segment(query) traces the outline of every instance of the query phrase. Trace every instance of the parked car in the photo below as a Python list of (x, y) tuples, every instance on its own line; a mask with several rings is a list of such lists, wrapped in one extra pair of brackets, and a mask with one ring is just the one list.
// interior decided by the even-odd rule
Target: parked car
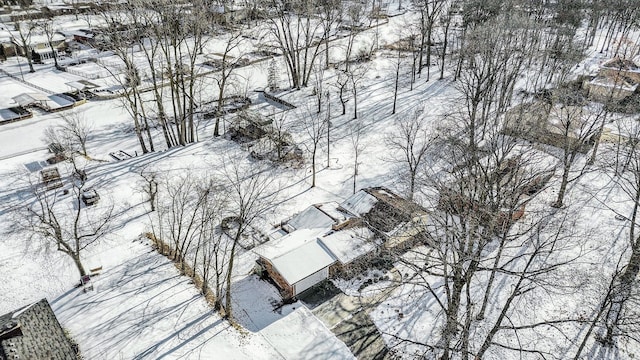
[(81, 198), (85, 205), (90, 206), (98, 202), (100, 198), (98, 194), (95, 189), (84, 189), (82, 193)]

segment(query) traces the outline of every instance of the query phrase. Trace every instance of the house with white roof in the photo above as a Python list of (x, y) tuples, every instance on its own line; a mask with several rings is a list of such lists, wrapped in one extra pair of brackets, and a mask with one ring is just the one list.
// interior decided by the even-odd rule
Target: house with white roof
[(329, 267), (337, 261), (317, 238), (302, 245), (276, 257), (272, 258), (261, 257), (261, 264), (270, 276), (282, 291), (285, 297), (290, 298), (299, 295), (299, 294), (329, 277)]
[(401, 197), (384, 188), (367, 188), (359, 191), (341, 203), (331, 203), (315, 205), (309, 207), (282, 224), (282, 229), (285, 235), (269, 242), (267, 246), (257, 250), (260, 256), (257, 262), (259, 266), (274, 282), (285, 298), (292, 298), (322, 281), (339, 273), (352, 275), (361, 269), (361, 264), (380, 249), (410, 245), (413, 238), (417, 235), (421, 228), (414, 225), (425, 222), (426, 212), (416, 204)]
[(261, 254), (258, 263), (275, 283), (285, 298), (295, 297), (304, 291), (319, 283), (339, 271), (344, 271), (357, 260), (364, 256), (373, 252), (377, 247), (373, 239), (373, 233), (365, 228), (358, 228), (332, 232), (326, 235), (318, 235), (322, 231), (304, 230), (295, 231), (277, 240), (278, 244), (271, 250)]

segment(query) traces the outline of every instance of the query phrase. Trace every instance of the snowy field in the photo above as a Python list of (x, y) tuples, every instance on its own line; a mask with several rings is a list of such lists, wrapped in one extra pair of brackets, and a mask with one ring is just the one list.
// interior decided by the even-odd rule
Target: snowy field
[[(227, 139), (213, 136), (213, 120), (203, 120), (198, 127), (198, 143), (165, 150), (160, 131), (155, 128), (156, 151), (142, 156), (130, 117), (120, 99), (87, 102), (73, 110), (91, 124), (86, 171), (91, 185), (102, 196), (95, 211), (113, 205), (117, 215), (110, 233), (100, 242), (87, 248), (82, 256), (87, 268), (103, 268), (93, 281), (94, 290), (86, 292), (77, 287), (79, 274), (70, 258), (56, 251), (47, 251), (35, 240), (13, 231), (16, 213), (7, 210), (28, 200), (29, 179), (37, 178), (39, 170), (49, 166), (43, 161), (51, 155), (46, 151), (45, 128), (62, 123), (59, 114), (35, 113), (33, 118), (0, 127), (0, 198), (5, 206), (0, 209), (0, 315), (46, 296), (62, 324), (77, 342), (86, 359), (354, 359), (348, 347), (300, 301), (273, 308), (283, 300), (275, 287), (251, 273), (258, 255), (274, 250), (269, 242), (238, 254), (233, 275), (232, 298), (239, 330), (214, 311), (187, 276), (182, 276), (174, 264), (156, 252), (142, 234), (150, 230), (151, 219), (137, 173), (146, 168), (156, 169), (166, 178), (187, 174), (218, 174), (225, 164), (233, 162), (256, 168), (260, 166), (241, 145)], [(358, 119), (353, 119), (353, 100), (347, 103), (346, 115), (340, 115), (341, 105), (337, 97), (331, 97), (331, 142), (328, 156), (323, 143), (318, 155), (317, 187), (311, 188), (311, 171), (308, 160), (302, 168), (279, 166), (273, 190), (281, 190), (259, 225), (267, 233), (274, 225), (313, 204), (343, 200), (354, 192), (354, 132), (360, 130), (357, 187), (384, 186), (400, 194), (406, 193), (405, 181), (399, 178), (399, 165), (391, 163), (391, 152), (384, 140), (397, 120), (421, 113), (424, 121), (437, 134), (440, 119), (454, 108), (459, 94), (447, 71), (443, 80), (436, 80), (437, 64), (431, 68), (432, 80), (418, 78), (411, 91), (405, 78), (399, 89), (396, 115), (392, 115), (394, 58), (379, 54), (368, 63), (358, 101)], [(570, 289), (559, 295), (538, 288), (527, 300), (532, 312), (521, 316), (527, 320), (586, 316), (595, 312), (604, 287), (625, 248), (628, 231), (624, 221), (614, 219), (616, 214), (629, 214), (631, 206), (604, 171), (605, 161), (571, 185), (564, 208), (557, 213), (571, 218), (575, 237), (563, 244), (569, 253), (581, 256), (576, 268), (562, 274)], [(386, 344), (408, 359), (424, 349), (410, 342), (420, 343), (425, 338), (441, 336), (442, 314), (433, 293), (410, 282), (399, 286), (369, 313)], [(311, 142), (299, 122), (313, 110), (316, 102), (311, 88), (277, 93), (298, 108), (284, 112), (253, 91), (267, 87), (267, 62), (258, 63), (239, 69), (238, 75), (247, 80), (246, 93), (254, 102), (253, 108), (268, 116), (282, 111), (293, 137), (306, 152)], [(576, 346), (573, 341), (584, 335), (584, 324), (574, 323), (563, 326), (564, 339), (528, 333), (524, 340), (511, 333), (499, 338), (510, 345), (539, 340), (538, 347), (560, 358), (571, 357)], [(17, 63), (10, 60), (0, 65), (3, 70), (53, 92), (70, 91), (67, 82), (91, 79), (54, 70), (50, 64), (38, 66), (36, 74), (21, 73)], [(39, 91), (3, 75), (0, 79), (0, 107), (16, 106), (11, 98), (21, 93)], [(547, 212), (561, 181), (557, 171), (548, 187), (526, 206), (531, 214)], [(622, 343), (617, 353), (603, 351), (589, 342), (586, 358), (634, 358), (640, 354), (640, 347), (634, 343)], [(357, 281), (338, 281), (339, 287), (350, 296), (377, 294), (393, 283), (385, 280), (360, 292)], [(379, 35), (381, 44), (394, 42), (410, 14), (391, 18)], [(577, 72), (592, 73), (607, 56), (593, 50)], [(368, 46), (374, 33), (370, 30), (359, 37), (357, 46)], [(78, 65), (78, 74), (96, 72), (98, 64)], [(108, 154), (122, 150), (133, 157), (119, 162)], [(73, 172), (70, 164), (58, 164), (64, 179)], [(334, 83), (338, 75), (334, 68), (325, 73), (327, 83)], [(206, 87), (203, 97), (216, 99), (213, 85)], [(485, 358), (502, 359), (503, 351), (488, 352)], [(337, 45), (331, 57), (342, 58), (343, 50)], [(219, 52), (221, 44), (213, 43), (207, 52)], [(402, 276), (410, 272), (397, 262), (396, 267)], [(611, 154), (615, 149), (603, 145), (602, 154)], [(544, 155), (546, 163), (558, 161), (550, 155)], [(287, 80), (285, 72), (279, 74), (284, 88)], [(112, 86), (112, 81), (100, 80), (99, 85)], [(429, 279), (429, 274), (409, 274)]]

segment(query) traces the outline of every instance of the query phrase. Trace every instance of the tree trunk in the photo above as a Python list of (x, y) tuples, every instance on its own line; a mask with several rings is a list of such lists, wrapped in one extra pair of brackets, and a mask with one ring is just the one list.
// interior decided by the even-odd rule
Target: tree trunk
[(439, 79), (443, 79), (444, 77), (444, 72), (446, 53), (447, 48), (448, 44), (448, 35), (450, 23), (450, 20), (447, 20), (444, 30), (443, 49), (442, 48), (441, 60), (440, 75)]
[(214, 136), (216, 136), (216, 137), (220, 135), (219, 131), (220, 123), (220, 116), (218, 115), (217, 114), (214, 129)]
[(419, 54), (418, 65), (418, 71), (417, 71), (419, 76), (421, 75), (423, 63), (423, 56), (425, 44), (425, 40), (424, 19), (424, 10), (420, 10), (421, 15), (421, 19), (420, 40)]
[[(587, 162), (588, 165), (593, 165), (595, 162), (600, 143), (600, 142), (606, 121), (607, 116), (608, 112), (605, 110), (602, 121), (596, 133), (595, 138), (595, 142), (593, 148), (592, 154)], [(612, 99), (610, 95), (608, 103)]]
[(481, 308), (476, 318), (476, 319), (480, 320), (484, 319), (486, 308), (489, 301), (490, 294), (493, 283), (495, 279), (496, 270), (498, 269), (499, 262), (501, 258), (502, 250), (503, 252), (505, 242), (507, 239), (507, 234), (506, 232), (501, 235), (501, 242), (496, 256), (494, 262), (486, 288), (482, 303)]
[(80, 258), (79, 254), (75, 253), (70, 253), (71, 256), (79, 272), (81, 277), (86, 275), (86, 272)]
[(426, 81), (428, 82), (430, 79), (430, 75), (431, 57), (431, 53), (432, 39), (431, 41), (432, 33), (432, 23), (431, 20), (427, 30), (427, 50), (426, 59), (427, 73), (427, 77)]
[(561, 184), (556, 201), (552, 204), (552, 207), (559, 208), (563, 207), (563, 201), (567, 187), (568, 183), (568, 179), (570, 170), (570, 165), (569, 160), (566, 160), (563, 169), (562, 181)]
[(412, 169), (410, 172), (410, 186), (408, 199), (409, 201), (413, 201), (415, 190), (415, 189), (416, 170)]
[(312, 181), (311, 186), (312, 188), (316, 186), (316, 155), (317, 145), (314, 145), (313, 151), (312, 154)]
[(142, 136), (142, 131), (141, 133), (139, 121), (137, 116), (134, 116), (134, 122), (135, 132), (139, 142), (143, 153), (148, 153), (148, 149), (147, 148), (144, 140)]
[(49, 45), (52, 52), (52, 55), (54, 59), (55, 68), (58, 69), (59, 67), (58, 61), (57, 59), (57, 55), (53, 46), (51, 42), (49, 42)]
[(329, 55), (329, 37), (328, 33), (325, 33), (325, 68), (328, 69), (329, 67), (329, 60), (330, 62)]
[(398, 51), (398, 55), (396, 67), (396, 73), (395, 82), (394, 93), (393, 104), (392, 115), (396, 113), (396, 106), (398, 91), (399, 80), (400, 64), (400, 51)]
[(465, 281), (460, 271), (456, 271), (457, 275), (454, 275), (454, 282), (451, 295), (446, 312), (446, 323), (443, 330), (444, 344), (444, 351), (441, 358), (442, 360), (450, 358), (449, 352), (451, 343), (455, 335), (458, 331), (458, 313), (460, 306), (461, 295), (465, 284)]
[(354, 109), (354, 115), (353, 119), (357, 119), (357, 92), (355, 84), (354, 85), (353, 91)]
[(30, 74), (35, 72), (33, 65), (32, 56), (32, 54), (29, 48), (25, 45), (23, 48), (24, 53), (25, 51), (25, 56), (27, 59)]
[(231, 292), (232, 278), (232, 274), (234, 263), (235, 254), (236, 248), (242, 234), (244, 226), (242, 220), (239, 220), (237, 233), (235, 234), (233, 244), (231, 249), (226, 277), (225, 305), (225, 317), (230, 320), (233, 319), (232, 314)]

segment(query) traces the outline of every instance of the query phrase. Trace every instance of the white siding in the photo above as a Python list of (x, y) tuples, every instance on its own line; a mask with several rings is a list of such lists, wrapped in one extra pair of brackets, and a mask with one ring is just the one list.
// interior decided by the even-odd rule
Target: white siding
[(317, 284), (323, 280), (328, 278), (328, 267), (326, 267), (321, 270), (301, 280), (294, 284), (294, 296), (298, 295), (305, 290)]

